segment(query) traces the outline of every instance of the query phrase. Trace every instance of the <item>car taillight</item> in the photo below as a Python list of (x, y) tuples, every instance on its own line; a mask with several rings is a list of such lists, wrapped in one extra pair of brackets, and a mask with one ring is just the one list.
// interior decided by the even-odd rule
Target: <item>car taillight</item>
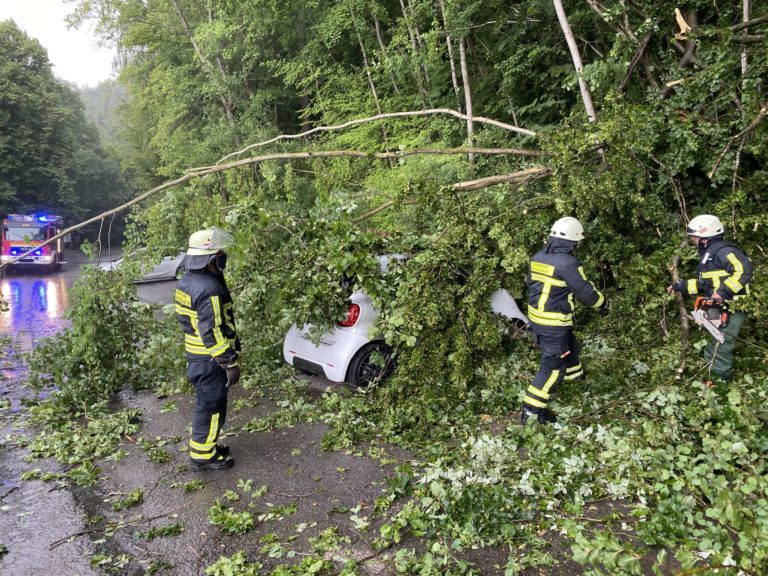
[(355, 325), (359, 317), (360, 313), (360, 306), (353, 303), (349, 305), (349, 307), (345, 319), (337, 322), (337, 325), (341, 327), (351, 327)]

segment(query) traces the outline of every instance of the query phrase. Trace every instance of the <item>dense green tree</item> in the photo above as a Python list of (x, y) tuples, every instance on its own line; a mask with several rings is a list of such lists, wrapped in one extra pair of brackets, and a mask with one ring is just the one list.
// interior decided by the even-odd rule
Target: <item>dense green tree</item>
[(49, 209), (75, 220), (83, 219), (107, 208), (124, 199), (128, 189), (120, 171), (119, 163), (103, 149), (96, 127), (87, 121), (78, 94), (72, 87), (53, 76), (46, 52), (36, 40), (30, 38), (11, 21), (0, 22), (0, 212)]
[[(371, 295), (382, 312), (376, 328), (399, 353), (396, 376), (358, 402), (329, 397), (334, 447), (381, 435), (397, 441), (445, 440), (451, 448), (428, 446), (435, 460), (384, 538), (396, 543), (405, 532), (435, 534), (420, 566), (401, 555), (403, 572), (433, 573), (436, 550), (461, 573), (461, 562), (448, 556), (487, 545), (521, 546), (544, 564), (537, 540), (552, 516), (575, 514), (559, 526), (574, 539), (573, 558), (600, 573), (640, 574), (642, 550), (582, 523), (587, 499), (624, 498), (632, 513), (616, 509), (626, 523), (642, 520), (633, 535), (645, 545), (669, 547), (680, 573), (767, 572), (765, 413), (768, 381), (765, 236), (768, 145), (768, 15), (757, 6), (747, 23), (741, 1), (566, 0), (559, 16), (549, 0), (365, 0), (277, 2), (273, 0), (80, 0), (74, 19), (94, 18), (123, 56), (121, 79), (131, 92), (124, 119), (132, 150), (124, 160), (148, 187), (189, 169), (249, 155), (354, 150), (363, 156), (264, 161), (198, 178), (153, 200), (134, 214), (129, 240), (159, 254), (178, 251), (190, 232), (204, 225), (223, 225), (236, 236), (229, 273), (234, 288), (251, 384), (273, 380), (284, 333), (292, 322), (329, 326), (341, 314), (347, 293), (339, 281), (344, 276)], [(535, 353), (526, 341), (510, 341), (508, 327), (489, 313), (488, 296), (501, 284), (523, 301), (526, 266), (552, 221), (564, 213), (580, 217), (588, 235), (578, 252), (587, 273), (615, 302), (608, 319), (578, 310), (590, 380), (563, 390), (565, 424), (553, 432), (508, 428), (504, 436), (476, 438), (484, 414), (506, 423), (535, 367)], [(716, 213), (756, 265), (737, 381), (727, 391), (706, 389), (707, 366), (680, 346), (686, 329), (674, 300), (665, 293), (675, 255), (685, 276), (691, 275), (696, 253), (680, 246), (687, 220), (702, 212)], [(277, 134), (323, 127), (379, 113), (471, 108), (473, 117), (490, 117), (526, 132), (436, 114), (387, 120), (263, 144)], [(469, 145), (533, 149), (530, 154), (405, 155), (409, 151)], [(410, 253), (409, 263), (381, 277), (373, 254)], [(517, 174), (494, 186), (457, 185), (480, 177)], [(510, 553), (509, 574), (535, 566)], [(651, 570), (672, 574), (662, 550)], [(575, 51), (564, 42), (567, 28), (574, 34)], [(65, 369), (55, 375), (64, 383), (74, 376)], [(399, 151), (404, 155), (384, 159), (375, 154)], [(583, 63), (580, 84), (574, 61)], [(589, 93), (595, 115), (583, 103)]]

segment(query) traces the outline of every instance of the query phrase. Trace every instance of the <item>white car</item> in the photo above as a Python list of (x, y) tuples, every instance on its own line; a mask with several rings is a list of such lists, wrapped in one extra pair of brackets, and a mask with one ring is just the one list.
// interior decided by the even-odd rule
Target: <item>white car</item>
[[(372, 383), (386, 379), (395, 368), (391, 347), (380, 338), (371, 339), (369, 335), (379, 313), (365, 293), (358, 290), (350, 296), (346, 318), (340, 321), (329, 331), (322, 334), (318, 344), (314, 343), (309, 334), (311, 324), (300, 328), (295, 325), (291, 326), (284, 340), (283, 353), (285, 361), (300, 370), (322, 376), (334, 382), (345, 382), (363, 388)], [(508, 318), (520, 328), (527, 326), (528, 320), (507, 290), (499, 289), (492, 294), (490, 304), (492, 311)], [(386, 271), (389, 257), (383, 256), (379, 258), (382, 271)]]
[[(153, 282), (158, 281), (175, 280), (181, 277), (184, 273), (183, 260), (186, 253), (182, 252), (175, 256), (166, 256), (157, 264), (139, 278), (133, 281), (136, 283)], [(99, 263), (99, 269), (106, 271), (110, 271), (118, 269), (124, 263), (124, 259), (122, 256), (112, 261)], [(145, 270), (144, 265), (141, 270)]]

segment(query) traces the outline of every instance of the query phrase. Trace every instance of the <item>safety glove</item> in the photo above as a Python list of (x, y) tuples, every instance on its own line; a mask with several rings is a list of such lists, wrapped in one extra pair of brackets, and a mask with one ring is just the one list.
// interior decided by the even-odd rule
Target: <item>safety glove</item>
[(240, 372), (238, 357), (236, 355), (234, 358), (220, 359), (220, 357), (215, 358), (215, 359), (219, 366), (225, 370), (227, 378), (227, 387), (233, 386), (239, 382), (241, 373)]
[(611, 309), (612, 306), (611, 301), (608, 297), (605, 297), (604, 301), (598, 310), (602, 316), (606, 316), (610, 313)]

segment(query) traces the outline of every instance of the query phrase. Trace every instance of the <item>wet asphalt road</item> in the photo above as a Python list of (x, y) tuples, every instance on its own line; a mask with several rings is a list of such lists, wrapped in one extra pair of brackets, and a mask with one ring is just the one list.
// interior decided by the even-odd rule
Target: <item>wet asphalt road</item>
[[(237, 387), (230, 393), (230, 408), (225, 432), (237, 465), (225, 472), (194, 473), (188, 470), (185, 444), (194, 404), (191, 394), (158, 399), (151, 393), (122, 392), (119, 406), (142, 410), (142, 438), (166, 440), (170, 461), (153, 463), (138, 446), (138, 438), (126, 439), (121, 448), (128, 454), (122, 460), (98, 462), (103, 472), (95, 488), (61, 488), (39, 481), (20, 481), (21, 472), (31, 469), (62, 470), (54, 461), (23, 462), (24, 451), (12, 441), (20, 397), (28, 393), (23, 389), (24, 373), (18, 367), (18, 358), (12, 351), (4, 357), (0, 398), (11, 398), (13, 409), (0, 412), (0, 542), (8, 546), (8, 553), (0, 559), (0, 574), (18, 576), (104, 574), (89, 564), (94, 553), (116, 556), (127, 553), (133, 560), (116, 574), (144, 574), (151, 562), (162, 563), (160, 574), (186, 575), (200, 574), (220, 557), (243, 550), (251, 561), (259, 560), (268, 566), (283, 562), (296, 563), (313, 549), (308, 539), (331, 527), (350, 540), (340, 554), (342, 558), (376, 557), (370, 543), (377, 532), (362, 533), (350, 518), (356, 508), (358, 517), (369, 516), (395, 461), (403, 462), (408, 456), (397, 453), (387, 466), (359, 452), (325, 452), (319, 447), (327, 426), (305, 423), (254, 434), (241, 428), (254, 418), (267, 416), (275, 410), (278, 398)], [(27, 350), (42, 337), (56, 333), (67, 325), (63, 315), (69, 300), (69, 292), (85, 258), (73, 252), (61, 272), (43, 277), (32, 273), (6, 275), (0, 287), (11, 308), (0, 315), (0, 336), (12, 337), (16, 349)], [(268, 485), (268, 493), (254, 504), (257, 513), (288, 505), (296, 510), (281, 518), (265, 520), (244, 536), (226, 536), (208, 522), (208, 508), (228, 490), (238, 491), (238, 481), (249, 481), (256, 487)], [(264, 535), (274, 534), (299, 554), (291, 560), (271, 558), (260, 552)], [(184, 523), (182, 535), (147, 541), (135, 538), (134, 531), (173, 522)], [(139, 286), (139, 296), (148, 302), (169, 302), (176, 282), (161, 282)], [(96, 516), (132, 523), (109, 539), (86, 522)], [(144, 503), (121, 513), (112, 512), (110, 503), (136, 488), (144, 490)], [(320, 378), (297, 384), (309, 400), (327, 387), (343, 388)], [(392, 569), (378, 558), (370, 559), (361, 573), (388, 574)], [(206, 487), (201, 492), (185, 493), (182, 483), (200, 479)], [(170, 401), (175, 409), (162, 409)]]

